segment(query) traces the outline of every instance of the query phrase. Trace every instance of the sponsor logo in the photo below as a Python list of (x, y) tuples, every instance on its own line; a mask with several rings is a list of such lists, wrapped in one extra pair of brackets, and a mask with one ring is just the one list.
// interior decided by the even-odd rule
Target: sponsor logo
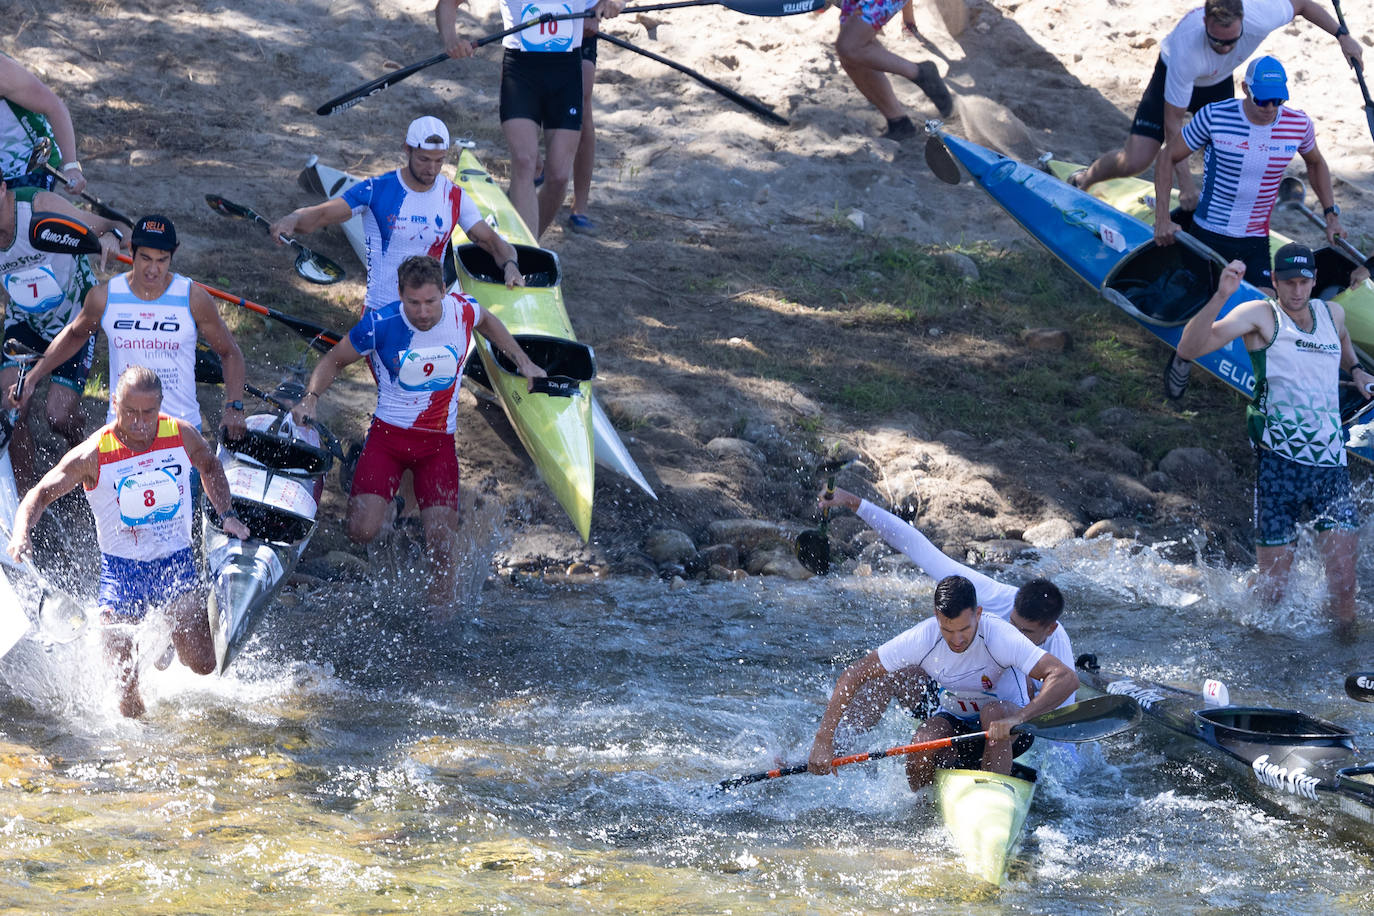
[(984, 690), (992, 690), (995, 685), (985, 673), (981, 678), (982, 685)]
[(1165, 701), (1165, 696), (1154, 688), (1140, 685), (1130, 680), (1109, 682), (1106, 689), (1107, 693), (1128, 696), (1136, 700), (1139, 705), (1147, 709), (1151, 708), (1154, 703)]
[(1264, 754), (1253, 760), (1252, 767), (1258, 781), (1267, 786), (1298, 796), (1314, 800), (1317, 798), (1316, 789), (1320, 779), (1305, 775), (1307, 768), (1299, 767), (1292, 769), (1278, 766), (1269, 762), (1269, 754)]
[(1366, 676), (1358, 676), (1355, 682), (1357, 687), (1363, 690), (1369, 690), (1374, 689), (1374, 678)]
[(1297, 349), (1318, 352), (1336, 352), (1340, 350), (1340, 345), (1335, 343), (1322, 344), (1299, 339), (1296, 342)]
[(141, 317), (134, 319), (117, 319), (112, 323), (115, 330), (161, 331), (170, 332), (176, 332), (180, 330), (180, 324), (177, 319), (171, 318), (159, 320)]
[(69, 248), (77, 248), (81, 243), (81, 239), (78, 237), (65, 232), (60, 232), (49, 229), (45, 227), (40, 230), (39, 237), (42, 241)]
[(813, 10), (816, 4), (810, 0), (801, 0), (801, 2), (784, 3), (782, 10), (784, 15), (806, 12)]

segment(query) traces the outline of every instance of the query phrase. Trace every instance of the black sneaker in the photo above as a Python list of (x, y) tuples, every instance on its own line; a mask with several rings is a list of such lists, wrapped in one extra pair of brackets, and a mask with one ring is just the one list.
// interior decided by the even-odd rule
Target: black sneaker
[(1164, 384), (1166, 397), (1174, 401), (1180, 400), (1186, 392), (1190, 377), (1191, 363), (1178, 357), (1176, 353), (1171, 353), (1169, 357), (1164, 375)]
[(918, 74), (913, 81), (929, 98), (935, 105), (942, 118), (948, 117), (953, 111), (954, 106), (951, 95), (945, 83), (939, 74), (937, 66), (932, 61), (926, 61), (918, 64)]
[(899, 119), (888, 121), (888, 128), (880, 136), (881, 138), (900, 142), (910, 139), (916, 135), (917, 130), (910, 117), (905, 116)]

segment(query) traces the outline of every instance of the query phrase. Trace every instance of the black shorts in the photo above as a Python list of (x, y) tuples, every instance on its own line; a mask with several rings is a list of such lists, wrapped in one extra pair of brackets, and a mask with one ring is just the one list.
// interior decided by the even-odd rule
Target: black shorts
[(1245, 281), (1261, 289), (1272, 288), (1271, 271), (1272, 262), (1268, 237), (1232, 237), (1213, 232), (1195, 224), (1188, 230), (1191, 235), (1211, 248), (1228, 261), (1241, 259), (1246, 265)]
[(595, 66), (597, 62), (598, 42), (598, 37), (595, 33), (588, 35), (584, 33), (580, 50), (582, 60), (591, 63)]
[[(952, 748), (956, 754), (956, 767), (966, 769), (981, 769), (986, 740), (982, 738), (956, 742)], [(964, 720), (945, 712), (937, 712), (935, 716), (943, 719), (951, 724), (955, 736), (977, 733), (984, 731), (978, 719)], [(1019, 734), (1014, 737), (1012, 754), (1014, 758), (1023, 755), (1033, 744), (1034, 735)]]
[[(54, 383), (64, 385), (80, 394), (84, 391), (87, 378), (94, 360), (97, 336), (93, 334), (79, 351), (56, 368), (50, 375)], [(14, 340), (39, 352), (45, 352), (50, 341), (44, 339), (29, 325), (23, 321), (5, 325), (3, 336), (5, 340)], [(6, 360), (0, 368), (15, 368), (17, 363)]]
[[(1130, 133), (1148, 137), (1160, 143), (1164, 141), (1165, 84), (1168, 66), (1159, 58), (1151, 79), (1136, 110)], [(1194, 113), (1208, 103), (1235, 98), (1234, 78), (1229, 75), (1214, 86), (1194, 87), (1187, 111)]]
[(579, 50), (564, 52), (529, 52), (506, 48), (503, 63), (499, 115), (501, 122), (522, 118), (531, 120), (546, 130), (561, 129), (580, 131), (582, 124), (582, 56)]

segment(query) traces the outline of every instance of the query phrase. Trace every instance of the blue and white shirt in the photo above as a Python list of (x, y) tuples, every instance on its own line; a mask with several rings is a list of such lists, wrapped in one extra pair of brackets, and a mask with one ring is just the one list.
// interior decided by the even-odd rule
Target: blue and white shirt
[[(572, 51), (581, 47), (583, 35), (583, 19), (576, 18), (535, 25), (507, 36), (503, 40), (503, 47), (522, 51), (543, 53)], [(510, 29), (521, 23), (539, 19), (543, 15), (565, 15), (584, 12), (596, 6), (596, 0), (502, 0), (501, 7), (504, 29)]]

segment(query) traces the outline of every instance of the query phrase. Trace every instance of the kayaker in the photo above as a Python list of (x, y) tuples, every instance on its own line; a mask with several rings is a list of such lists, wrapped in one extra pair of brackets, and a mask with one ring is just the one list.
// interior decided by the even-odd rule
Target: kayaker
[(79, 194), (87, 184), (78, 158), (76, 136), (69, 110), (59, 97), (35, 75), (10, 57), (0, 53), (0, 99), (6, 104), (0, 105), (0, 175), (14, 177), (11, 187), (32, 186), (51, 191), (55, 178), (41, 168), (30, 171), (29, 160), (40, 141), (45, 138), (52, 142), (48, 163), (62, 173), (71, 194)]
[[(583, 29), (577, 20), (563, 20), (525, 29), (505, 37), (499, 115), (511, 159), (511, 181), (507, 196), (537, 239), (551, 225), (563, 204), (581, 138), (584, 94), (582, 53)], [(593, 11), (597, 19), (614, 18), (626, 4), (621, 0), (574, 0), (568, 3), (545, 0), (500, 0), (503, 25), (506, 29), (549, 13)], [(435, 15), (439, 36), (450, 57), (467, 58), (476, 51), (472, 42), (457, 36), (456, 9), (465, 0), (437, 0)], [(543, 182), (536, 190), (535, 181), (540, 166), (539, 143), (541, 128), (544, 141)]]
[(342, 194), (315, 205), (299, 208), (274, 222), (268, 231), (282, 245), (282, 238), (345, 222), (355, 214), (362, 215), (367, 252), (367, 285), (363, 311), (380, 308), (394, 301), (396, 270), (403, 261), (416, 254), (444, 258), (455, 226), (494, 258), (508, 288), (524, 285), (516, 250), (483, 221), (475, 203), (441, 172), (451, 144), (448, 128), (435, 116), (422, 116), (409, 124), (405, 138), (406, 166), (356, 183)]
[[(3, 339), (15, 341), (41, 353), (79, 311), (86, 295), (98, 282), (87, 257), (37, 251), (29, 241), (33, 212), (55, 212), (90, 226), (99, 235), (101, 247), (100, 268), (104, 270), (125, 239), (121, 224), (79, 210), (60, 195), (31, 186), (15, 189), (7, 178), (0, 182), (0, 284), (4, 288), (5, 314)], [(45, 405), (48, 428), (66, 440), (68, 450), (84, 438), (85, 418), (79, 402), (96, 352), (93, 338), (54, 370)], [(28, 428), (28, 410), (24, 410), (14, 427), (10, 448), (16, 480), (29, 487), (36, 480), (34, 442)], [(17, 379), (17, 363), (0, 363), (0, 391), (7, 391)]]
[[(1123, 149), (1101, 156), (1086, 169), (1071, 176), (1069, 182), (1084, 191), (1100, 181), (1138, 175), (1154, 164), (1157, 171), (1165, 167), (1161, 146), (1177, 137), (1187, 113), (1199, 111), (1206, 104), (1234, 97), (1233, 72), (1255, 52), (1267, 36), (1300, 16), (1337, 39), (1343, 57), (1363, 63), (1362, 46), (1315, 0), (1206, 0), (1205, 4), (1188, 12), (1161, 42), (1159, 58), (1139, 104)], [(1185, 167), (1176, 171), (1182, 209), (1193, 210), (1199, 199), (1199, 190)]]
[(596, 140), (592, 101), (597, 61), (599, 20), (593, 17), (583, 20), (583, 37), (580, 49), (583, 93), (582, 124), (572, 170), (573, 197), (567, 225), (570, 231), (581, 234), (597, 235), (597, 224), (588, 216), (590, 188), (594, 170)]
[(121, 371), (114, 389), (114, 418), (63, 457), (21, 501), (7, 553), (21, 563), (32, 553), (31, 529), (48, 506), (80, 484), (92, 509), (101, 556), (99, 604), (106, 653), (115, 666), (121, 714), (133, 718), (145, 712), (138, 685), (138, 664), (133, 655), (136, 628), (152, 610), (166, 613), (172, 625), (171, 640), (182, 663), (199, 675), (214, 671), (215, 659), (208, 617), (191, 546), (192, 517), (190, 471), (196, 469), (224, 530), (236, 537), (247, 537), (250, 532), (232, 509), (230, 489), (222, 467), (208, 443), (191, 425), (161, 413), (163, 387), (157, 371), (134, 364)]
[[(155, 214), (138, 219), (129, 239), (133, 268), (90, 290), (75, 318), (55, 336), (43, 356), (30, 370), (21, 393), (8, 387), (8, 398), (24, 410), (38, 382), (58, 369), (103, 330), (107, 340), (111, 378), (119, 378), (127, 367), (141, 364), (157, 372), (162, 382), (166, 414), (199, 430), (202, 424), (195, 379), (195, 354), (198, 337), (203, 337), (222, 362), (224, 403), (220, 421), (233, 439), (242, 435), (245, 428), (244, 395), (245, 365), (242, 353), (207, 291), (172, 270), (172, 260), (179, 243), (175, 227), (169, 218)], [(114, 394), (112, 390), (107, 422), (115, 416)]]
[[(940, 709), (915, 731), (914, 743), (987, 730), (987, 739), (930, 752), (907, 755), (907, 779), (914, 792), (932, 781), (936, 767), (976, 767), (1004, 774), (1010, 773), (1013, 757), (1029, 747), (1030, 740), (1022, 735), (1011, 741), (1011, 727), (1056, 708), (1076, 689), (1078, 682), (1073, 669), (1037, 646), (1006, 621), (982, 611), (975, 588), (968, 579), (958, 575), (941, 578), (934, 592), (934, 615), (880, 646), (840, 674), (814, 739), (808, 762), (809, 773), (832, 773), (835, 731), (852, 699), (867, 682), (910, 667), (935, 683), (939, 689)], [(1011, 669), (1018, 669), (1043, 683), (1039, 692), (1024, 708), (994, 695), (995, 686)]]
[(842, 67), (861, 94), (887, 119), (887, 127), (880, 137), (900, 142), (915, 137), (917, 129), (893, 90), (888, 73), (904, 77), (916, 85), (933, 103), (942, 118), (950, 116), (954, 109), (953, 100), (935, 62), (928, 60), (917, 63), (886, 49), (878, 40), (878, 32), (911, 0), (840, 0), (840, 27), (835, 46)]
[(458, 527), (459, 470), (455, 439), (459, 381), (474, 329), (515, 361), (521, 374), (531, 381), (547, 374), (532, 362), (498, 318), (480, 307), (475, 299), (459, 292), (445, 293), (440, 262), (428, 256), (413, 256), (402, 262), (397, 273), (399, 299), (380, 309), (365, 310), (362, 320), (317, 363), (293, 416), (297, 423), (306, 424), (315, 416), (320, 399), (343, 368), (367, 356), (379, 388), (375, 413), (353, 475), (346, 524), (347, 536), (356, 543), (369, 543), (380, 533), (405, 469), (411, 471), (429, 559), (428, 602), (432, 617), (443, 618), (454, 601), (454, 540)]
[(1272, 276), (1278, 299), (1245, 300), (1219, 319), (1220, 309), (1239, 287), (1247, 268), (1243, 261), (1233, 260), (1222, 272), (1217, 291), (1184, 328), (1177, 348), (1181, 358), (1196, 359), (1240, 337), (1251, 355), (1256, 377), (1255, 396), (1247, 411), (1247, 426), (1258, 458), (1255, 488), (1256, 587), (1263, 602), (1275, 605), (1283, 599), (1294, 554), (1298, 523), (1312, 522), (1318, 533), (1316, 543), (1325, 561), (1329, 610), (1341, 638), (1352, 639), (1355, 631), (1356, 556), (1360, 519), (1348, 476), (1340, 415), (1339, 370), (1349, 370), (1357, 390), (1370, 399), (1374, 375), (1359, 363), (1345, 326), (1345, 313), (1339, 304), (1311, 298), (1317, 264), (1310, 248), (1291, 242), (1274, 253)]
[[(936, 581), (955, 574), (972, 581), (984, 611), (1008, 621), (1029, 640), (1073, 669), (1075, 658), (1068, 632), (1060, 621), (1064, 603), (1061, 591), (1047, 578), (1035, 578), (1018, 587), (999, 582), (951, 559), (936, 547), (921, 531), (888, 511), (838, 486), (833, 492), (822, 490), (817, 502), (822, 510), (842, 507), (851, 510), (880, 534), (887, 543), (904, 554)], [(915, 714), (923, 714), (922, 704), (912, 702), (912, 698), (921, 698), (924, 679), (909, 671), (897, 671), (889, 677), (871, 682), (864, 690), (865, 703), (854, 702), (845, 723), (858, 731), (872, 726), (882, 714), (893, 697), (897, 698)], [(997, 684), (996, 695), (1023, 707), (1042, 686), (1023, 671), (1016, 671)], [(1061, 705), (1073, 704), (1077, 693), (1071, 693)]]
[[(1242, 260), (1247, 266), (1245, 280), (1271, 296), (1269, 226), (1283, 173), (1295, 154), (1303, 157), (1312, 186), (1325, 211), (1327, 242), (1334, 245), (1336, 237), (1345, 235), (1333, 191), (1330, 170), (1316, 143), (1313, 121), (1304, 111), (1284, 105), (1289, 97), (1286, 73), (1281, 63), (1271, 55), (1251, 60), (1242, 83), (1243, 98), (1209, 103), (1164, 147), (1163, 160), (1169, 168), (1157, 170), (1155, 181), (1155, 241), (1162, 246), (1172, 244), (1179, 227), (1170, 216), (1173, 168), (1184, 164), (1192, 152), (1206, 147), (1203, 192), (1192, 220), (1191, 234), (1227, 260)], [(1172, 353), (1165, 374), (1167, 395), (1175, 400), (1184, 396), (1191, 366)]]

